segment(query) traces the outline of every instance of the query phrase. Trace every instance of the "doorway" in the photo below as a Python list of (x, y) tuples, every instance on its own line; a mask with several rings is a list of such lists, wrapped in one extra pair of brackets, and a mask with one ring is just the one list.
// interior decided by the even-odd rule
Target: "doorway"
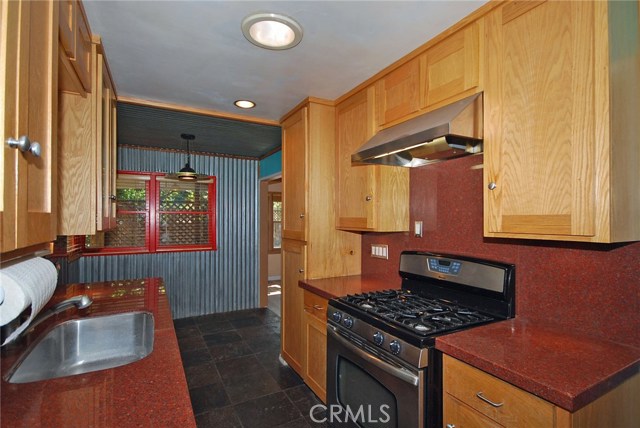
[(281, 282), (282, 276), (281, 255), (280, 251), (281, 245), (282, 196), (282, 182), (281, 177), (274, 177), (267, 180), (262, 180), (260, 188), (260, 219), (261, 241), (260, 298), (261, 306), (268, 308), (280, 316), (281, 310)]

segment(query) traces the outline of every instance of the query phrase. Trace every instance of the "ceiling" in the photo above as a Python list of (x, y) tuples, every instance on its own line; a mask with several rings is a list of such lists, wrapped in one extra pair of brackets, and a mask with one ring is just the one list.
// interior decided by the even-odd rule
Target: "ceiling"
[[(307, 96), (334, 100), (458, 21), (483, 4), (483, 0), (436, 1), (432, 0), (408, 1), (139, 1), (83, 0), (92, 32), (101, 36), (119, 96), (176, 105), (275, 122)], [(120, 105), (118, 143), (170, 148), (185, 148), (179, 133), (195, 133), (198, 151), (261, 157), (271, 152), (280, 145), (279, 129), (270, 125), (260, 134), (258, 126), (239, 121), (237, 130), (228, 119), (216, 119), (191, 113), (159, 112), (154, 109)], [(242, 19), (253, 12), (279, 12), (296, 19), (304, 29), (303, 41), (293, 49), (281, 51), (265, 50), (251, 44), (243, 36), (240, 26)], [(232, 104), (236, 99), (252, 99), (257, 105), (253, 110), (240, 110)], [(162, 120), (152, 119), (160, 113)]]

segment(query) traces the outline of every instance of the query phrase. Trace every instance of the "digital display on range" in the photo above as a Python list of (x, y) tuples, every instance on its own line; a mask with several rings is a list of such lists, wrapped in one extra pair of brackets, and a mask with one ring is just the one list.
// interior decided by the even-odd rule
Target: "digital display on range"
[(460, 273), (462, 263), (458, 261), (454, 261), (442, 259), (428, 258), (428, 264), (429, 270), (450, 275), (456, 275)]

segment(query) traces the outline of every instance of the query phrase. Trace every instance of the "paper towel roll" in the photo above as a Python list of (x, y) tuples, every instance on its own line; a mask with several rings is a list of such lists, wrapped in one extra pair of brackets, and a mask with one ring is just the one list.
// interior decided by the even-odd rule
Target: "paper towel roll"
[(34, 258), (0, 269), (0, 285), (4, 291), (4, 300), (0, 305), (0, 325), (4, 325), (17, 318), (30, 304), (32, 308), (30, 317), (6, 339), (3, 345), (11, 341), (27, 328), (31, 322), (49, 300), (55, 290), (57, 279), (57, 270), (51, 262), (42, 258)]

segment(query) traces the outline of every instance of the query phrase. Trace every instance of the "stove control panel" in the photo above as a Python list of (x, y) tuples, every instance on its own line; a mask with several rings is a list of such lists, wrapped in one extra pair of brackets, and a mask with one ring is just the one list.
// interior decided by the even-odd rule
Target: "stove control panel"
[(462, 262), (455, 260), (451, 260), (440, 258), (428, 258), (428, 264), (429, 270), (450, 275), (457, 275), (460, 273)]
[(327, 310), (327, 328), (339, 333), (344, 338), (350, 341), (357, 346), (362, 347), (366, 342), (370, 347), (374, 346), (378, 347), (379, 351), (389, 357), (393, 356), (415, 367), (420, 368), (427, 367), (428, 363), (429, 347), (420, 347), (406, 341), (378, 327), (376, 327), (360, 319), (356, 315), (351, 315), (333, 306), (330, 301)]

